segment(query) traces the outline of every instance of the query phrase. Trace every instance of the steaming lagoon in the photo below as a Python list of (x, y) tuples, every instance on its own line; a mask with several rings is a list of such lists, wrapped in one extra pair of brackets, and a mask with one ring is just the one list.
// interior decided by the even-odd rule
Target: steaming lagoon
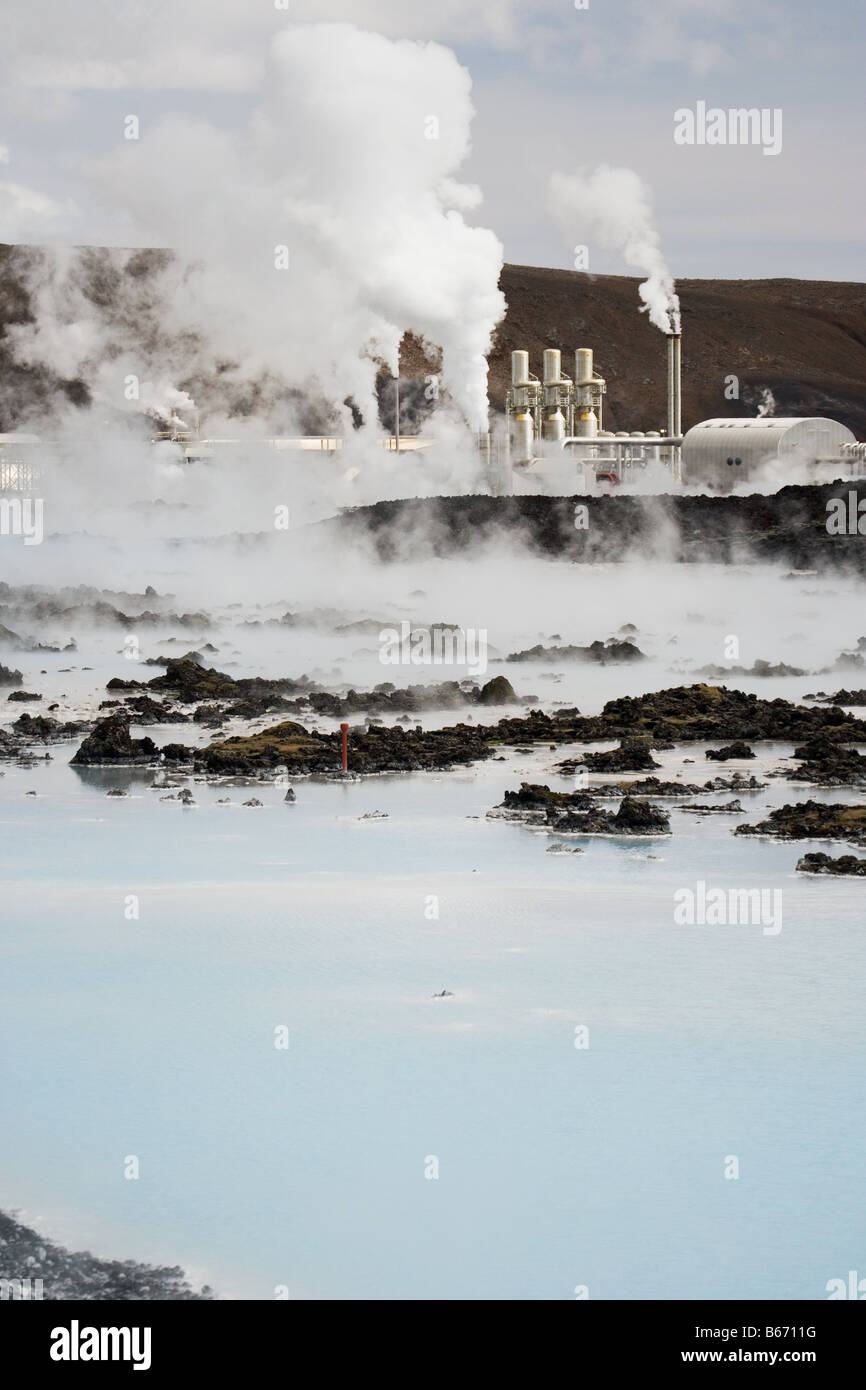
[[(294, 806), (279, 787), (254, 789), (262, 808), (243, 807), (252, 791), (192, 783), (196, 807), (161, 802), (150, 771), (69, 768), (74, 742), (34, 768), (9, 767), (0, 782), (4, 889), (3, 1051), (11, 1076), (2, 1099), (3, 1204), (62, 1242), (108, 1256), (180, 1263), (224, 1297), (372, 1299), (571, 1299), (585, 1285), (591, 1298), (818, 1298), (860, 1258), (856, 1155), (864, 1140), (862, 884), (794, 874), (798, 854), (812, 847), (733, 838), (734, 817), (671, 812), (674, 836), (652, 840), (577, 839), (582, 854), (546, 854), (549, 837), (484, 815), (521, 779), (568, 787), (549, 770), (558, 754), (518, 754), (453, 773), (378, 777), (347, 785), (300, 779)], [(779, 885), (784, 899), (783, 929), (773, 937), (756, 925), (676, 927), (673, 893), (700, 878), (727, 886)], [(791, 794), (780, 782), (743, 798), (748, 817)], [(123, 1178), (127, 1156), (139, 1158), (139, 1180)], [(288, 1028), (288, 1049), (274, 1046), (278, 1028)], [(686, 750), (660, 755), (680, 766)], [(740, 1177), (724, 1177), (735, 1155)]]

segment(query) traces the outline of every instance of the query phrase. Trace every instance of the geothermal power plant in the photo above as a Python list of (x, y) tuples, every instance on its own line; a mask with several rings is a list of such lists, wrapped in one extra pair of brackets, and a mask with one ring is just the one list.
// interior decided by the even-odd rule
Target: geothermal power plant
[(681, 411), (681, 336), (669, 335), (667, 431), (608, 431), (603, 428), (603, 403), (608, 383), (595, 371), (593, 348), (577, 348), (574, 354), (574, 378), (564, 375), (560, 349), (545, 349), (541, 380), (530, 372), (529, 352), (517, 350), (512, 353), (512, 383), (506, 398), (508, 480), (514, 485), (514, 473), (545, 478), (547, 461), (572, 455), (574, 491), (593, 492), (602, 485), (616, 486), (631, 479), (651, 463), (667, 465), (673, 480), (680, 481)]
[[(512, 353), (512, 382), (506, 398), (506, 485), (520, 489), (521, 480), (538, 479), (541, 490), (591, 493), (636, 482), (653, 466), (665, 468), (670, 484), (722, 494), (778, 465), (780, 473), (775, 485), (827, 481), (861, 475), (866, 448), (845, 425), (831, 419), (766, 416), (751, 418), (717, 418), (701, 421), (682, 434), (682, 401), (681, 333), (667, 334), (667, 414), (665, 430), (608, 431), (603, 428), (603, 403), (608, 383), (595, 370), (592, 348), (575, 349), (573, 378), (563, 373), (560, 349), (544, 349), (541, 378), (531, 373), (529, 353), (519, 349)], [(647, 481), (664, 484), (664, 475), (655, 471)], [(572, 455), (573, 467), (562, 468), (563, 455)], [(544, 483), (561, 485), (548, 490)]]
[[(543, 348), (539, 374), (534, 372), (530, 353), (522, 348), (511, 352), (511, 379), (494, 428), (477, 435), (482, 487), (497, 496), (525, 493), (548, 495), (595, 495), (623, 487), (649, 493), (676, 490), (723, 494), (749, 482), (770, 493), (789, 483), (807, 484), (862, 477), (866, 468), (866, 447), (846, 425), (829, 418), (766, 415), (703, 419), (682, 430), (682, 334), (678, 330), (666, 334), (666, 417), (663, 429), (606, 430), (603, 407), (608, 383), (597, 367), (593, 347), (576, 347), (565, 371), (561, 348)], [(206, 437), (195, 416), (192, 424), (172, 411), (154, 429), (151, 444), (168, 446), (177, 462), (203, 465), (237, 449), (254, 458), (258, 454), (306, 455), (312, 468), (339, 458), (352, 441), (338, 435), (260, 438)], [(0, 493), (30, 491), (53, 452), (51, 441), (30, 433), (0, 434)], [(398, 381), (395, 433), (375, 440), (379, 448), (405, 456), (442, 448), (431, 435), (407, 433), (401, 428)]]

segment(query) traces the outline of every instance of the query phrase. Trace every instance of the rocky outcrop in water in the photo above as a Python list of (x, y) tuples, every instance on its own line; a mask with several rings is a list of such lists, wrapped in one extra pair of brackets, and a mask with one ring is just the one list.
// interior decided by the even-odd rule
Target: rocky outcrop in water
[(710, 664), (695, 670), (694, 675), (716, 679), (725, 679), (736, 677), (776, 678), (781, 677), (801, 677), (808, 674), (806, 670), (788, 665), (783, 662), (774, 664), (762, 659), (757, 659), (750, 668), (737, 665), (729, 666)]
[[(759, 782), (754, 776), (746, 777), (739, 773), (734, 773), (731, 778), (718, 777), (707, 781), (702, 785), (676, 781), (665, 781), (653, 776), (638, 779), (599, 784), (583, 789), (589, 795), (608, 798), (616, 794), (664, 799), (677, 798), (721, 791), (747, 791), (763, 789), (768, 784)], [(573, 771), (575, 764), (570, 761), (557, 765), (556, 771)]]
[(565, 792), (551, 790), (546, 784), (532, 784), (523, 782), (517, 791), (506, 790), (502, 802), (496, 809), (507, 813), (505, 818), (509, 818), (513, 815), (518, 818), (537, 816), (540, 820), (550, 820), (565, 811), (575, 809), (590, 809), (589, 795), (585, 791)]
[[(195, 754), (196, 768), (212, 774), (252, 775), (281, 767), (296, 775), (338, 771), (341, 765), (341, 734), (323, 734), (308, 731), (299, 723), (286, 721), (270, 729), (244, 737), (240, 736), (213, 743)], [(467, 725), (458, 725), (453, 728), (431, 730), (375, 727), (349, 730), (349, 768), (354, 773), (431, 770), (466, 764), (490, 756), (493, 750), (481, 732)]]
[(48, 716), (37, 715), (33, 716), (26, 713), (21, 714), (11, 727), (23, 743), (51, 743), (63, 741), (90, 730), (93, 726), (91, 721), (60, 721)]
[[(68, 642), (62, 647), (57, 643), (42, 643), (21, 635), (0, 622), (0, 645), (18, 652), (34, 653), (44, 651), (49, 652), (76, 651), (76, 644), (74, 640)], [(0, 608), (0, 612), (5, 612), (5, 608)], [(0, 590), (4, 586), (0, 585)]]
[(803, 856), (795, 866), (798, 871), (811, 874), (842, 876), (857, 876), (866, 878), (866, 860), (853, 855), (845, 855), (834, 858), (820, 852), (812, 852)]
[(745, 776), (738, 772), (734, 772), (730, 778), (716, 777), (705, 783), (703, 789), (707, 791), (748, 791), (764, 789), (768, 784), (760, 781), (753, 775)]
[(707, 749), (705, 755), (708, 760), (723, 761), (734, 759), (753, 759), (755, 755), (752, 749), (744, 741), (737, 741), (717, 749)]
[(169, 763), (186, 764), (193, 764), (196, 750), (179, 743), (171, 742), (166, 744), (159, 750), (164, 761)]
[(773, 810), (765, 820), (754, 825), (742, 825), (735, 828), (735, 834), (766, 836), (783, 840), (813, 840), (827, 839), (848, 841), (860, 845), (866, 845), (866, 805), (829, 804), (808, 800), (792, 805), (787, 805)]
[(618, 812), (612, 817), (611, 825), (615, 832), (641, 835), (661, 833), (665, 834), (670, 832), (670, 821), (666, 811), (653, 806), (648, 802), (634, 797), (625, 797), (621, 803)]
[(631, 641), (611, 638), (606, 642), (597, 640), (585, 647), (571, 645), (553, 646), (536, 645), (532, 648), (510, 654), (505, 660), (517, 663), (544, 662), (548, 663), (591, 662), (602, 665), (633, 664), (647, 659), (645, 654)]
[[(547, 714), (536, 708), (521, 716), (510, 716), (483, 730), (492, 741), (522, 744), (543, 740), (549, 743), (619, 741), (667, 746), (686, 741), (806, 740), (824, 733), (839, 740), (866, 741), (866, 724), (835, 706), (806, 707), (779, 699), (770, 701), (736, 690), (700, 683), (609, 701), (599, 716), (583, 717), (575, 709)], [(295, 680), (236, 679), (185, 657), (168, 662), (166, 673), (145, 684), (114, 679), (107, 687), (115, 692), (135, 689), (163, 695), (163, 706), (174, 699), (180, 703), (204, 701), (205, 722), (216, 725), (227, 712), (250, 719), (274, 711), (339, 719), (359, 713), (393, 715), (429, 709), (505, 703), (516, 695), (504, 677), (497, 677), (479, 689), (470, 682), (447, 682), (434, 686), (415, 686), (401, 690), (386, 682), (372, 692), (338, 695), (315, 689), (305, 676)], [(649, 770), (657, 765), (651, 762), (633, 770)]]
[(75, 765), (109, 765), (149, 763), (158, 756), (158, 749), (150, 738), (134, 739), (130, 736), (129, 722), (121, 716), (111, 716), (98, 722), (93, 730), (85, 739), (71, 761)]
[(494, 819), (517, 819), (533, 825), (545, 825), (558, 834), (578, 834), (633, 835), (666, 834), (670, 832), (670, 821), (666, 812), (641, 799), (624, 796), (616, 813), (603, 809), (587, 792), (555, 792), (545, 785), (522, 783), (518, 791), (506, 791), (502, 803), (487, 814)]
[(804, 781), (827, 786), (855, 786), (866, 785), (866, 758), (856, 750), (827, 737), (818, 737), (795, 749), (794, 757), (801, 760), (800, 766), (786, 774), (790, 780)]
[[(125, 698), (126, 709), (140, 717), (136, 722), (180, 722), (187, 717), (179, 712), (170, 713), (170, 702), (199, 703), (192, 719), (217, 726), (227, 715), (249, 719), (277, 711), (340, 719), (359, 714), (390, 716), (436, 709), (456, 709), (475, 704), (486, 706), (521, 703), (506, 676), (495, 676), (480, 687), (470, 680), (411, 686), (401, 689), (386, 681), (370, 692), (331, 693), (304, 676), (294, 679), (237, 678), (201, 664), (195, 653), (189, 653), (183, 657), (165, 661), (166, 672), (145, 683), (126, 678), (112, 678), (105, 687), (118, 695), (134, 690), (143, 690), (149, 693)], [(164, 702), (154, 701), (152, 693), (164, 695)]]
[(841, 706), (866, 706), (866, 689), (849, 689), (842, 688), (830, 696), (820, 691), (814, 694), (805, 694), (804, 700)]
[[(632, 781), (624, 780), (607, 783), (600, 783), (582, 788), (586, 794), (603, 798), (608, 798), (618, 795), (627, 795), (657, 798), (667, 798), (697, 795), (710, 788), (709, 783), (704, 786), (676, 781), (664, 781), (653, 775)], [(570, 759), (556, 765), (554, 770), (564, 775), (570, 775), (582, 764), (578, 761)]]
[(609, 773), (653, 770), (661, 766), (652, 757), (646, 743), (631, 741), (622, 741), (617, 749), (588, 753), (583, 757), (579, 764), (594, 772)]
[[(204, 667), (191, 653), (181, 658), (166, 658), (164, 674), (145, 682), (118, 677), (108, 681), (106, 689), (119, 692), (136, 689), (148, 689), (167, 693), (173, 698), (187, 703), (220, 696), (231, 697), (241, 693), (234, 678), (211, 668)], [(274, 683), (268, 682), (269, 689)]]
[(623, 697), (607, 702), (599, 716), (574, 720), (572, 726), (575, 738), (582, 741), (617, 737), (625, 739), (644, 737), (655, 745), (720, 739), (728, 742), (764, 740), (797, 741), (825, 733), (839, 739), (866, 741), (866, 722), (846, 714), (837, 707), (805, 708), (782, 699), (764, 700), (753, 694), (701, 683), (696, 685), (675, 687), (635, 697)]
[(485, 731), (490, 738), (503, 743), (523, 744), (532, 743), (599, 742), (608, 740), (641, 741), (658, 749), (685, 742), (774, 740), (796, 742), (824, 734), (837, 740), (866, 741), (866, 721), (847, 714), (837, 707), (803, 707), (782, 699), (768, 701), (744, 692), (703, 684), (666, 689), (635, 697), (623, 697), (609, 701), (598, 716), (581, 717), (573, 710), (561, 710), (549, 715), (535, 708), (522, 717), (506, 717)]
[(650, 776), (629, 782), (624, 781), (613, 784), (601, 785), (591, 790), (598, 794), (609, 795), (615, 791), (632, 796), (638, 796), (668, 798), (700, 794), (705, 788), (698, 785), (679, 782), (664, 781), (654, 776)]
[(130, 697), (122, 703), (118, 701), (106, 701), (101, 704), (100, 708), (112, 708), (124, 710), (132, 722), (141, 724), (154, 725), (169, 723), (184, 723), (189, 722), (187, 715), (163, 702), (153, 700), (149, 695)]
[[(648, 748), (690, 741), (764, 739), (799, 741), (824, 736), (836, 742), (866, 740), (866, 724), (835, 707), (802, 707), (783, 700), (765, 701), (738, 691), (697, 684), (609, 701), (599, 716), (583, 717), (574, 709), (547, 714), (535, 708), (522, 716), (508, 716), (491, 725), (461, 723), (436, 730), (375, 726), (350, 731), (351, 767), (354, 772), (408, 771), (464, 764), (491, 756), (497, 745), (528, 746), (542, 742), (551, 748), (563, 743), (600, 742), (615, 739), (643, 749), (640, 758), (649, 757)], [(257, 733), (213, 742), (201, 750), (187, 750), (201, 772), (254, 775), (282, 765), (297, 773), (332, 771), (340, 766), (340, 734), (311, 731), (298, 721), (286, 721)], [(115, 761), (133, 761), (157, 751), (149, 739), (137, 741), (134, 754), (119, 731), (125, 728), (128, 741), (128, 716), (116, 715), (98, 725), (78, 762), (91, 761), (90, 747), (97, 750), (104, 737), (98, 730), (110, 725), (119, 741)], [(734, 791), (746, 784), (714, 782), (712, 789), (729, 785)], [(659, 766), (650, 758), (649, 768)]]
[(478, 704), (491, 706), (498, 705), (519, 703), (518, 698), (509, 680), (505, 677), (500, 675), (492, 678), (483, 685), (477, 693), (476, 700)]
[(211, 618), (205, 612), (179, 613), (167, 609), (163, 612), (146, 610), (137, 613), (125, 612), (106, 600), (98, 590), (82, 589), (78, 595), (68, 589), (52, 592), (31, 587), (9, 591), (15, 602), (11, 611), (34, 623), (51, 623), (68, 629), (75, 626), (102, 627), (127, 629), (178, 626), (198, 631), (211, 627)]

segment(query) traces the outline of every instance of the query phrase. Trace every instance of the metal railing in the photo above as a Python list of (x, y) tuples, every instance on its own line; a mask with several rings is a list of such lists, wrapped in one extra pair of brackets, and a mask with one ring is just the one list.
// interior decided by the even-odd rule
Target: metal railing
[(4, 459), (0, 455), (0, 492), (32, 492), (37, 485), (41, 477), (41, 473), (32, 462), (15, 459)]

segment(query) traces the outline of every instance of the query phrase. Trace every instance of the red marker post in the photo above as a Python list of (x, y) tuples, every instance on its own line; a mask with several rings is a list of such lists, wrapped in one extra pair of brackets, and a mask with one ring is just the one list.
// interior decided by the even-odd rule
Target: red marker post
[(348, 769), (348, 745), (347, 740), (349, 725), (345, 721), (340, 725), (342, 737), (342, 769), (345, 773)]

